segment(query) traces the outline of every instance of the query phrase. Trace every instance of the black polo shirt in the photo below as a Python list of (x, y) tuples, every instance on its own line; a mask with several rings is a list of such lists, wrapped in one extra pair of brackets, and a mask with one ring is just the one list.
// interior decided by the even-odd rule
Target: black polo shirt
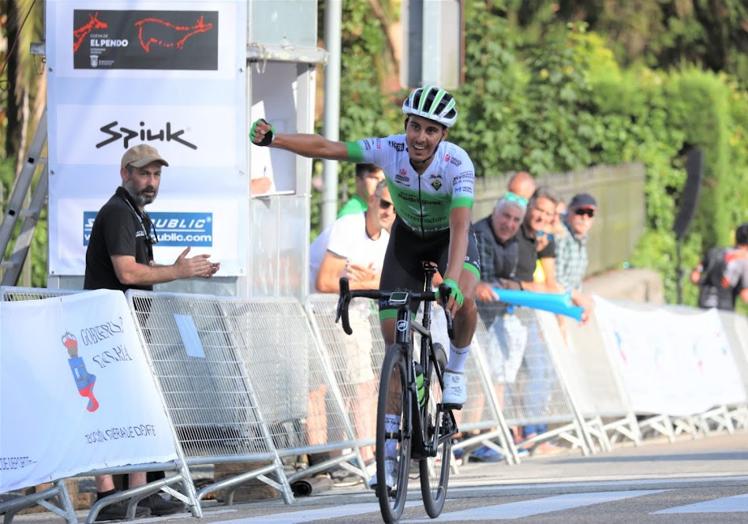
[(111, 198), (98, 212), (94, 222), (86, 254), (86, 266), (84, 284), (84, 289), (109, 289), (125, 291), (131, 289), (153, 290), (153, 286), (125, 285), (118, 280), (110, 256), (117, 255), (133, 256), (138, 263), (149, 264), (153, 261), (152, 240), (152, 224), (147, 214), (139, 211), (134, 201), (123, 187), (119, 187)]
[(515, 236), (503, 243), (496, 235), (493, 228), (490, 215), (474, 225), (480, 260), (481, 281), (488, 282), (496, 282), (500, 279), (515, 279), (515, 274), (519, 253), (519, 245)]
[(546, 247), (540, 252), (537, 251), (537, 240), (534, 232), (530, 230), (524, 222), (516, 235), (519, 246), (519, 253), (517, 265), (515, 272), (516, 279), (523, 282), (532, 282), (538, 258), (555, 258), (555, 241), (550, 241)]

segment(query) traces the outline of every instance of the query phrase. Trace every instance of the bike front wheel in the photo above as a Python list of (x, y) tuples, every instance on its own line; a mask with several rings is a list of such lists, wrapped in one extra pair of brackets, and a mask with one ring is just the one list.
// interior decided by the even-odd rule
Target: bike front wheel
[(442, 400), (442, 388), (437, 375), (436, 366), (443, 372), (446, 367), (447, 358), (443, 347), (439, 344), (434, 344), (434, 352), (437, 362), (430, 362), (428, 366), (429, 389), (427, 402), (423, 409), (424, 442), (436, 443), (436, 456), (426, 457), (419, 461), (421, 491), (424, 507), (430, 518), (437, 518), (441, 513), (446, 499), (450, 468), (452, 440), (451, 434), (453, 433), (451, 412), (437, 410), (437, 406)]
[(388, 347), (382, 364), (377, 412), (376, 437), (377, 494), (383, 519), (387, 523), (397, 523), (405, 507), (409, 476), (411, 444), (411, 436), (407, 429), (411, 427), (407, 385), (406, 360), (402, 348), (396, 344)]

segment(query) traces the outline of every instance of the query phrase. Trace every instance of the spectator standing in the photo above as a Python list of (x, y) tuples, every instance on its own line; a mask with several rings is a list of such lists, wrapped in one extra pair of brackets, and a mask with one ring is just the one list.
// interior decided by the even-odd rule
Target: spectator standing
[[(517, 266), (515, 274), (523, 289), (540, 292), (557, 291), (555, 284), (555, 271), (553, 267), (544, 265), (546, 282), (534, 282), (537, 260), (548, 260), (555, 261), (555, 244), (552, 237), (545, 235), (539, 236), (538, 233), (549, 230), (558, 202), (557, 197), (546, 187), (541, 186), (536, 189), (529, 202), (524, 221), (517, 234), (517, 240), (519, 245)], [(527, 369), (527, 388), (524, 396), (525, 410), (528, 417), (539, 418), (543, 416), (550, 394), (548, 386), (551, 364), (544, 353), (525, 353), (524, 358)], [(547, 424), (539, 423), (525, 426), (523, 430), (525, 439), (529, 439), (548, 431)], [(531, 323), (527, 336), (528, 340), (538, 340), (540, 335)], [(536, 449), (542, 451), (546, 446)]]
[(358, 163), (355, 167), (355, 184), (356, 192), (341, 208), (338, 213), (337, 219), (349, 214), (356, 214), (366, 211), (369, 199), (373, 194), (376, 188), (377, 184), (385, 179), (384, 171), (379, 167), (370, 163)]
[[(366, 216), (367, 230), (379, 231), (379, 226), (389, 233), (396, 216), (389, 192), (385, 182), (382, 179), (375, 188), (374, 192), (380, 191), (380, 193), (376, 198), (376, 203), (373, 209), (376, 209), (376, 214), (366, 215), (366, 209), (358, 213), (359, 217)], [(317, 284), (317, 278), (321, 264), (327, 252), (331, 233), (337, 221), (323, 230), (310, 245), (310, 292), (327, 292), (321, 290)], [(350, 212), (347, 216), (355, 216), (356, 214)], [(374, 195), (368, 198), (371, 200)]]
[[(556, 206), (554, 217), (548, 225), (546, 230), (537, 231), (537, 238), (547, 237), (547, 241), (553, 240), (556, 244), (561, 236), (565, 235), (567, 231), (563, 221), (566, 215), (566, 204), (560, 199)], [(546, 284), (547, 280), (545, 274), (544, 264), (549, 266), (549, 260), (544, 260), (541, 264), (541, 260), (538, 260), (533, 278), (535, 282)], [(539, 243), (537, 248), (541, 249), (544, 247)]]
[[(498, 200), (492, 214), (477, 222), (474, 227), (481, 262), (480, 280), (476, 288), (476, 299), (485, 304), (479, 304), (479, 314), (494, 337), (485, 349), (491, 372), (492, 380), (499, 403), (503, 406), (504, 388), (506, 383), (513, 382), (522, 360), (527, 340), (527, 330), (514, 315), (508, 314), (505, 309), (487, 305), (499, 299), (493, 287), (519, 289), (520, 285), (516, 280), (515, 272), (519, 251), (519, 247), (516, 235), (523, 221), (526, 209), (526, 201), (511, 191)], [(485, 462), (497, 462), (503, 458), (500, 453), (487, 446), (481, 446), (471, 453), (470, 459)]]
[(492, 288), (497, 286), (507, 288), (519, 289), (520, 285), (516, 280), (515, 274), (519, 252), (519, 245), (516, 235), (523, 221), (525, 213), (525, 206), (510, 193), (498, 200), (492, 214), (476, 223), (474, 227), (481, 263), (480, 280), (476, 288), (476, 297), (485, 303), (499, 299)]
[(368, 200), (365, 212), (344, 215), (333, 224), (327, 239), (327, 245), (315, 279), (315, 287), (318, 292), (330, 293), (339, 291), (339, 278), (347, 275), (352, 289), (378, 288), (384, 254), (389, 238), (389, 230), (395, 218), (395, 214), (388, 188), (383, 180), (377, 184), (375, 190)]
[(211, 278), (218, 270), (221, 264), (211, 263), (207, 254), (187, 258), (190, 248), (186, 248), (171, 265), (154, 264), (153, 247), (158, 241), (157, 234), (144, 207), (154, 201), (158, 193), (162, 166), (169, 166), (154, 147), (141, 144), (126, 151), (121, 160), (121, 171), (122, 185), (99, 211), (95, 220), (86, 254), (86, 267), (84, 281), (84, 289), (111, 289), (125, 291), (129, 289), (152, 290), (154, 284), (195, 277)]
[[(556, 291), (556, 289), (548, 289), (549, 283), (542, 284), (532, 281), (538, 259), (555, 259), (555, 244), (552, 237), (548, 237), (545, 233), (550, 227), (558, 201), (555, 195), (547, 188), (542, 186), (537, 188), (528, 204), (526, 215), (517, 235), (519, 247), (518, 261), (516, 271), (516, 279), (522, 283), (523, 288), (534, 291)], [(546, 271), (546, 281), (550, 278), (549, 271)], [(551, 282), (555, 282), (555, 272)]]
[[(389, 230), (396, 217), (386, 182), (381, 180), (368, 200), (366, 211), (347, 215), (337, 219), (331, 227), (327, 241), (327, 247), (315, 279), (315, 291), (325, 293), (339, 293), (339, 278), (347, 276), (352, 289), (363, 289), (378, 288), (385, 254), (389, 240)], [(370, 306), (368, 302), (361, 301), (349, 307), (349, 318), (356, 337), (344, 337), (345, 357), (336, 371), (338, 380), (347, 390), (352, 389), (354, 393), (346, 398), (347, 409), (353, 419), (358, 438), (374, 438), (376, 382), (372, 367), (371, 353), (373, 344), (370, 320)], [(324, 395), (312, 395), (315, 406), (310, 406), (310, 412), (324, 413)], [(366, 446), (362, 451), (362, 458), (367, 461), (373, 458), (373, 450)], [(310, 465), (317, 463), (324, 457), (311, 456)], [(326, 429), (314, 428), (317, 435), (326, 435)]]
[[(121, 158), (120, 173), (122, 184), (111, 198), (97, 213), (86, 254), (84, 289), (109, 289), (125, 291), (129, 289), (152, 290), (154, 284), (192, 277), (212, 277), (221, 266), (210, 261), (207, 254), (187, 258), (190, 248), (186, 248), (171, 265), (154, 264), (153, 247), (158, 241), (157, 234), (149, 217), (143, 208), (154, 201), (158, 193), (162, 168), (168, 165), (155, 148), (144, 143), (127, 150)], [(137, 508), (136, 517), (168, 515), (183, 510), (181, 502), (162, 499), (158, 494), (153, 494), (142, 501)], [(124, 500), (107, 506), (98, 514), (97, 521), (126, 519), (128, 501)], [(111, 475), (96, 476), (97, 495), (99, 499), (115, 493), (114, 481)], [(146, 472), (130, 474), (130, 488), (146, 484)]]
[(691, 273), (691, 282), (699, 286), (699, 296), (698, 303), (701, 308), (715, 308), (734, 312), (738, 296), (748, 304), (748, 223), (744, 223), (735, 230), (735, 248), (712, 248), (706, 253), (701, 262)]
[(594, 197), (586, 192), (575, 195), (569, 203), (567, 215), (563, 223), (568, 233), (559, 236), (556, 240), (557, 247), (556, 252), (556, 278), (563, 291), (576, 292), (580, 290), (588, 265), (588, 258), (587, 243), (589, 232), (592, 228), (597, 210), (597, 203)]

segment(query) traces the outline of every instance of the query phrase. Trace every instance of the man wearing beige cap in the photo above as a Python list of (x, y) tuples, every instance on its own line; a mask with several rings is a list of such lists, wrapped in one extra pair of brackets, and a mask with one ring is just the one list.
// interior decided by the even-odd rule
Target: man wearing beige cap
[(217, 263), (211, 263), (207, 254), (187, 258), (190, 248), (186, 248), (171, 265), (153, 264), (153, 246), (158, 240), (156, 231), (144, 207), (154, 201), (158, 193), (162, 166), (168, 166), (168, 162), (162, 158), (154, 147), (142, 143), (127, 150), (122, 158), (120, 171), (122, 185), (98, 213), (94, 223), (86, 255), (85, 289), (142, 289), (151, 290), (154, 284), (186, 278), (199, 277), (209, 278), (215, 274), (221, 266)]
[[(115, 290), (140, 289), (151, 290), (155, 284), (186, 278), (199, 277), (210, 278), (218, 271), (220, 264), (211, 262), (207, 254), (187, 258), (190, 248), (185, 248), (172, 265), (161, 265), (153, 263), (153, 246), (158, 240), (156, 231), (144, 207), (154, 201), (158, 193), (162, 167), (169, 164), (154, 147), (142, 143), (127, 150), (122, 157), (120, 173), (123, 184), (97, 213), (86, 254), (85, 289), (111, 289)], [(144, 499), (137, 508), (136, 516), (165, 515), (184, 509), (180, 502), (164, 500), (156, 493)], [(125, 519), (128, 501), (124, 500), (104, 507), (97, 517), (97, 521)], [(109, 475), (96, 477), (98, 497), (102, 498), (115, 493), (113, 478)], [(146, 472), (130, 474), (130, 488), (146, 484)]]

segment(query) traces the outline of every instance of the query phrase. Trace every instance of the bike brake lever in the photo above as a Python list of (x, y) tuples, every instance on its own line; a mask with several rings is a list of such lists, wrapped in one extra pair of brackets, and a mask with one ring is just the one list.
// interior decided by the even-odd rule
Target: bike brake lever
[(349, 282), (347, 278), (341, 277), (339, 281), (340, 293), (336, 313), (335, 323), (342, 319), (342, 326), (345, 333), (351, 335), (353, 332), (349, 322), (348, 307), (351, 299)]

